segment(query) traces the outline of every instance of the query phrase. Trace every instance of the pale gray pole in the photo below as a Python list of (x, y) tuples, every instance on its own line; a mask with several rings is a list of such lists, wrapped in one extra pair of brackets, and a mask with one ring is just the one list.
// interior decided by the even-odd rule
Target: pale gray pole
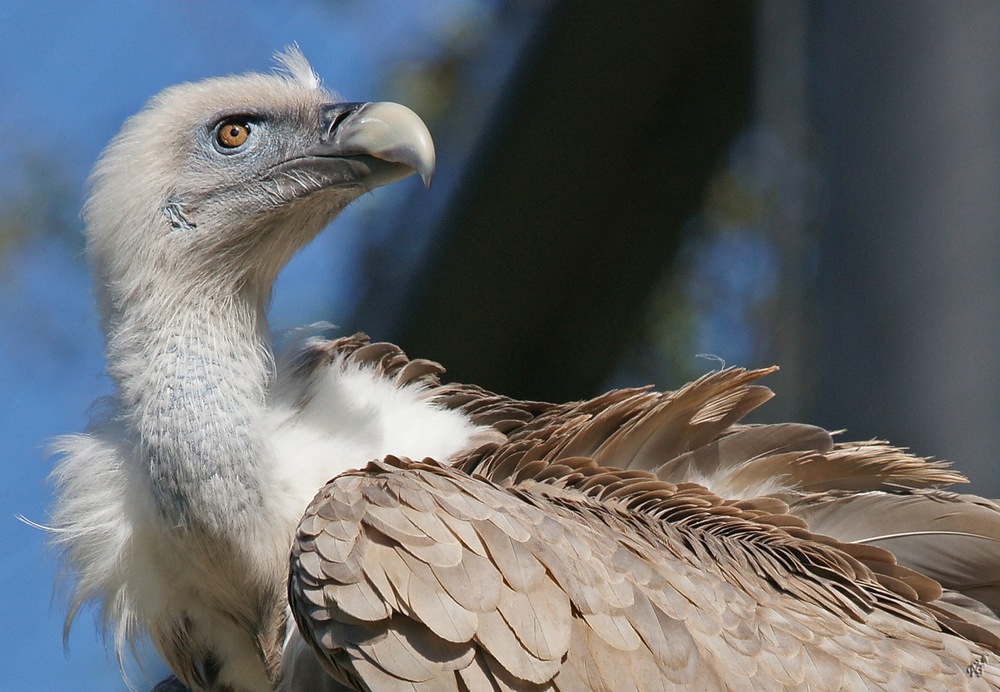
[(822, 241), (820, 296), (820, 422), (832, 428), (848, 427), (850, 439), (876, 435), (910, 447), (917, 453), (952, 460), (973, 479), (976, 491), (995, 496), (1000, 493), (1000, 2), (850, 2), (820, 2), (814, 20), (818, 119), (827, 168), (827, 220)]

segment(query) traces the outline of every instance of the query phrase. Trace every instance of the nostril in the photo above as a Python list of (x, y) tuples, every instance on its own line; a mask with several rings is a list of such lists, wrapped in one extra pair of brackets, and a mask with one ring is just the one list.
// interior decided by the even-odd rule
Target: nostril
[(330, 129), (331, 132), (337, 129), (342, 122), (347, 119), (350, 115), (356, 111), (356, 108), (351, 108), (340, 113), (336, 116), (331, 124)]
[(326, 131), (325, 138), (329, 138), (335, 135), (338, 128), (348, 119), (362, 108), (365, 103), (340, 103), (338, 104), (331, 104), (323, 107), (323, 119), (328, 123)]

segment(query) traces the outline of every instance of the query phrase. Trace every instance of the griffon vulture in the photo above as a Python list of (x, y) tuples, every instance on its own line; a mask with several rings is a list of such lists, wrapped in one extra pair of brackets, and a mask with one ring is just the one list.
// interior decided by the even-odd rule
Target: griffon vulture
[(274, 355), (265, 311), (275, 277), (286, 262), (357, 196), (415, 172), (428, 181), (435, 163), (432, 141), (421, 119), (399, 104), (339, 102), (294, 48), (280, 57), (284, 70), (184, 84), (165, 90), (126, 123), (96, 163), (84, 212), (114, 394), (86, 433), (60, 439), (51, 534), (75, 587), (67, 626), (82, 603), (94, 602), (120, 653), (136, 638), (148, 636), (174, 673), (159, 690), (462, 690), (859, 689), (951, 689), (1000, 687), (1000, 506), (943, 489), (964, 479), (951, 469), (880, 442), (849, 443), (806, 424), (746, 425), (739, 420), (772, 395), (757, 381), (768, 372), (723, 368), (669, 393), (635, 388), (563, 405), (513, 400), (472, 386), (441, 383), (442, 367), (360, 334), (336, 339), (303, 336), (287, 353)]

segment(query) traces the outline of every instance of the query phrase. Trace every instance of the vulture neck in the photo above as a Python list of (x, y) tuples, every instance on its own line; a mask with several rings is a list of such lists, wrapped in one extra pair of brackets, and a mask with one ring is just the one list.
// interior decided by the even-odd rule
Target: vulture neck
[(263, 295), (247, 295), (248, 290), (207, 290), (205, 285), (165, 291), (143, 290), (144, 298), (130, 303), (110, 325), (107, 349), (108, 368), (117, 386), (124, 420), (132, 435), (158, 510), (167, 525), (223, 538), (235, 532), (243, 537), (266, 521), (266, 446), (258, 430), (273, 369)]

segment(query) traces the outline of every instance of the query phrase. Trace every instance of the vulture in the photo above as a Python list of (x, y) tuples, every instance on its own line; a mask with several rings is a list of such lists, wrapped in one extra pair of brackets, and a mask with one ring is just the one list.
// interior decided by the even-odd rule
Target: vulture
[(740, 419), (773, 395), (760, 381), (772, 370), (718, 369), (674, 391), (623, 389), (568, 404), (522, 401), (442, 378), (442, 367), (360, 334), (328, 339), (317, 329), (296, 332), (287, 347), (275, 350), (265, 314), (279, 269), (356, 197), (416, 172), (428, 183), (436, 160), (425, 123), (401, 104), (344, 102), (327, 90), (298, 49), (290, 48), (274, 73), (217, 78), (167, 88), (125, 123), (94, 166), (84, 217), (113, 391), (85, 432), (56, 442), (55, 495), (49, 530), (72, 586), (67, 630), (81, 605), (93, 603), (120, 659), (143, 640), (151, 642), (173, 672), (156, 690), (431, 690), (1000, 689), (1000, 505), (946, 488), (965, 479), (947, 466), (879, 441), (849, 442), (811, 424), (743, 424)]

